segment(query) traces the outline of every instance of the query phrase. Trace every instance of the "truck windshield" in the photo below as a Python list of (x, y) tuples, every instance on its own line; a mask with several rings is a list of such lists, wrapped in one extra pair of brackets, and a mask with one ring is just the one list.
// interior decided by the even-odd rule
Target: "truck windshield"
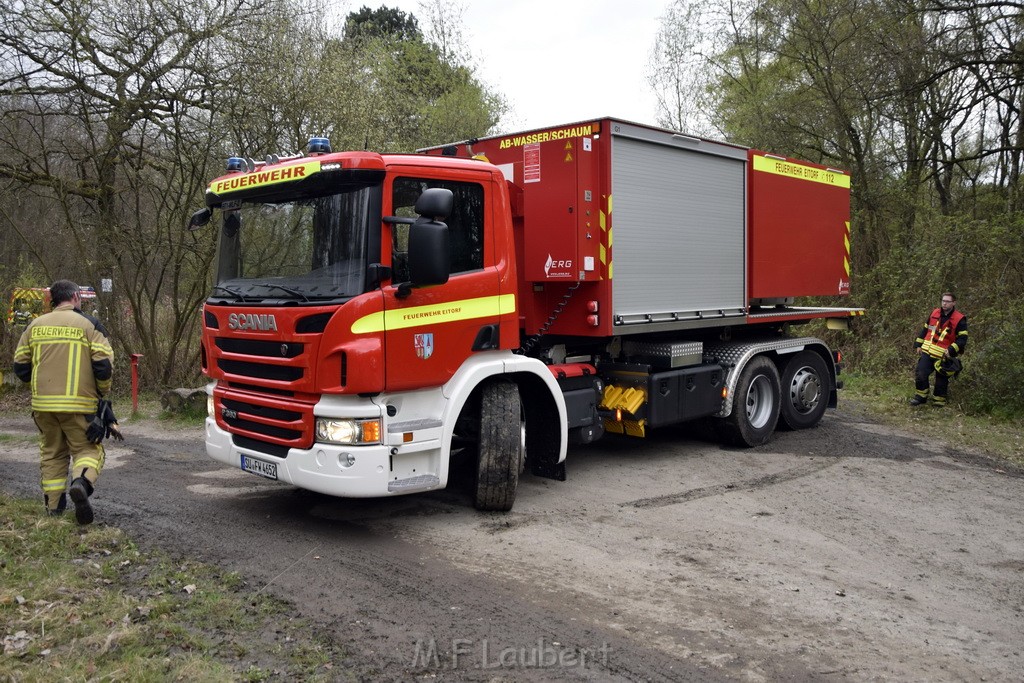
[(244, 201), (239, 208), (226, 211), (219, 246), (217, 280), (212, 296), (249, 300), (294, 299), (304, 302), (344, 299), (363, 293), (366, 279), (369, 226), (380, 224), (380, 186), (374, 185), (310, 198), (270, 203)]

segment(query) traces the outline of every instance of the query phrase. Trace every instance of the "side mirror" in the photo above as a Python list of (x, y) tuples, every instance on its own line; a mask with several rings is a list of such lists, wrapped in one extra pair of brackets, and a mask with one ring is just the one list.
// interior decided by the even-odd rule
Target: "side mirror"
[(425, 190), (416, 201), (414, 208), (415, 214), (437, 220), (445, 220), (450, 216), (453, 208), (454, 199), (452, 191), (441, 188), (431, 188)]
[(442, 222), (451, 214), (454, 203), (453, 193), (449, 190), (441, 188), (428, 188), (420, 195), (415, 204), (414, 211), (420, 216), (414, 220), (403, 218), (393, 221), (410, 224), (408, 239), (408, 257), (409, 281), (398, 285), (396, 295), (400, 300), (408, 297), (414, 287), (437, 285), (447, 283), (450, 273), (450, 254), (448, 226)]
[(192, 214), (188, 224), (188, 228), (190, 231), (194, 231), (206, 225), (210, 220), (212, 216), (212, 209), (205, 207)]
[(444, 284), (448, 281), (450, 272), (449, 234), (447, 225), (422, 216), (410, 226), (409, 239), (409, 270), (411, 283), (417, 286), (424, 286)]

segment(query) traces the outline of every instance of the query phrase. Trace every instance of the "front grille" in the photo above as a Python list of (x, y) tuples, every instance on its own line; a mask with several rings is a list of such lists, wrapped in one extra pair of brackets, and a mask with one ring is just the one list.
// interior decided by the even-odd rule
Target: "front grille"
[(299, 356), (304, 351), (304, 344), (297, 342), (284, 343), (277, 341), (272, 341), (228, 338), (217, 338), (215, 342), (218, 348), (225, 352), (253, 356), (280, 358), (293, 358)]
[(302, 437), (302, 431), (290, 429), (260, 423), (240, 418), (232, 418), (224, 417), (224, 422), (230, 427), (252, 433), (255, 433), (283, 440), (295, 441)]
[(232, 434), (232, 440), (233, 444), (238, 447), (259, 452), (281, 458), (287, 458), (289, 447), (272, 444), (235, 434)]
[(302, 420), (302, 413), (278, 408), (269, 407), (243, 401), (224, 398), (221, 402), (223, 406), (237, 412), (272, 420), (284, 422), (295, 422)]
[(208, 337), (209, 374), (220, 382), (214, 392), (217, 422), (232, 433), (235, 442), (258, 451), (283, 457), (288, 448), (309, 448), (313, 442), (314, 420), (312, 412), (318, 396), (312, 392), (313, 360), (315, 345), (308, 342), (226, 337)]
[(303, 369), (299, 367), (294, 367), (273, 365), (243, 361), (219, 359), (218, 364), (219, 369), (232, 375), (277, 381), (294, 381), (303, 378)]
[(276, 396), (291, 397), (295, 396), (295, 392), (287, 390), (259, 386), (235, 382), (225, 382), (228, 387), (249, 392), (267, 394)]
[(313, 408), (315, 402), (276, 397), (249, 392), (224, 391), (219, 387), (214, 393), (217, 422), (237, 437), (243, 437), (284, 447), (309, 448), (313, 442)]

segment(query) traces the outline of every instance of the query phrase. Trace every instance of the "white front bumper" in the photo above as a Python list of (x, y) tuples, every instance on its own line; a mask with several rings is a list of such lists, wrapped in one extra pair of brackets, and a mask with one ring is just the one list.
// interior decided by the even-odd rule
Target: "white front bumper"
[[(390, 465), (391, 447), (384, 445), (351, 447), (325, 444), (317, 444), (310, 450), (290, 449), (286, 458), (280, 458), (257, 451), (236, 446), (232, 441), (231, 434), (220, 428), (212, 418), (206, 418), (206, 451), (211, 458), (235, 468), (241, 468), (241, 455), (277, 464), (278, 480), (305, 489), (341, 497), (378, 497), (443, 488), (438, 477), (417, 482), (416, 486), (396, 487)], [(353, 464), (349, 465), (350, 455), (355, 457)]]

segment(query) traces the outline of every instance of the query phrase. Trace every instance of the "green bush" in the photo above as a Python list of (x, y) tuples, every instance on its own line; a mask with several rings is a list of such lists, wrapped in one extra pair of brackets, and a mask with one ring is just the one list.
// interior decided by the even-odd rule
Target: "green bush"
[(918, 218), (915, 230), (895, 241), (875, 266), (857, 272), (852, 303), (867, 308), (867, 316), (855, 322), (855, 336), (842, 341), (849, 365), (870, 376), (887, 377), (906, 386), (908, 396), (912, 390), (912, 371), (916, 360), (912, 343), (932, 310), (938, 307), (942, 291), (953, 291), (958, 299), (958, 308), (969, 317), (969, 343), (964, 359), (965, 370), (953, 383), (950, 396), (964, 410), (1008, 418), (1024, 416), (1024, 302), (1019, 299), (1024, 286), (1024, 219), (1014, 215), (985, 219), (927, 214)]

